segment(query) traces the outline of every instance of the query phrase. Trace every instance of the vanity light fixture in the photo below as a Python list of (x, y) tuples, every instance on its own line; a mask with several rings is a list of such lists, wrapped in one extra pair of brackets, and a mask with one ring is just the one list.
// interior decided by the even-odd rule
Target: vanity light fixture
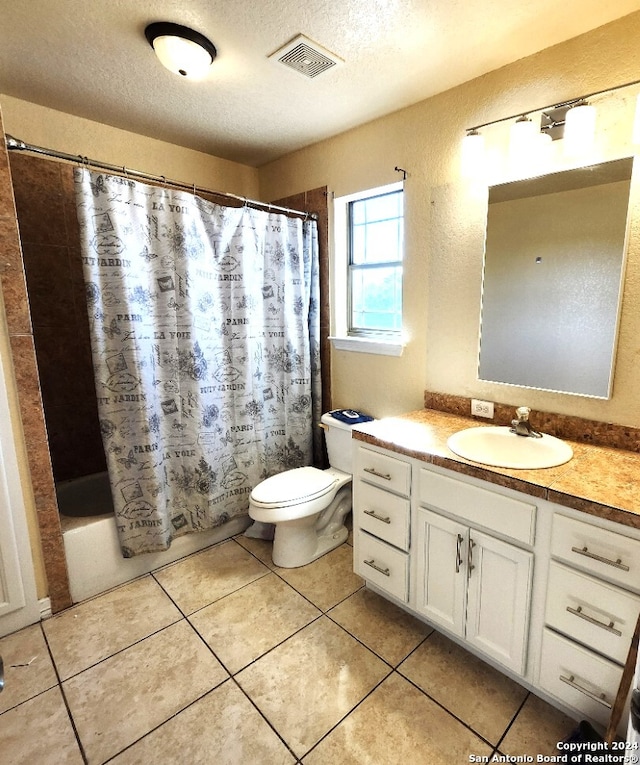
[[(536, 108), (523, 113), (500, 118), (467, 128), (462, 149), (462, 169), (464, 175), (477, 175), (477, 168), (484, 164), (484, 158), (480, 156), (480, 141), (475, 149), (471, 150), (470, 144), (482, 129), (504, 122), (515, 120), (511, 135), (509, 152), (512, 163), (518, 163), (518, 156), (533, 155), (543, 160), (552, 140), (565, 138), (564, 153), (570, 155), (583, 153), (592, 147), (595, 136), (596, 108), (588, 101), (595, 97), (612, 93), (619, 90), (640, 85), (640, 79), (558, 103)], [(638, 95), (632, 139), (634, 144), (640, 144), (640, 95)], [(530, 115), (540, 113), (540, 130), (533, 130)], [(474, 161), (468, 161), (469, 155)], [(518, 145), (523, 148), (515, 150)]]
[(187, 27), (178, 24), (167, 22), (155, 22), (148, 25), (145, 29), (145, 36), (162, 64), (171, 71), (188, 79), (198, 80), (204, 78), (217, 54), (215, 46), (203, 35)]

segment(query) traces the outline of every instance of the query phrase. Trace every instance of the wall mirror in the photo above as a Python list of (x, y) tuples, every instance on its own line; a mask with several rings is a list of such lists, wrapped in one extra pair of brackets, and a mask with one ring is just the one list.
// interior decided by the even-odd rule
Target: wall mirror
[(610, 398), (623, 281), (628, 224), (627, 217), (633, 158), (624, 159), (490, 187), (487, 220), (483, 280), (479, 366), (480, 380), (601, 398)]

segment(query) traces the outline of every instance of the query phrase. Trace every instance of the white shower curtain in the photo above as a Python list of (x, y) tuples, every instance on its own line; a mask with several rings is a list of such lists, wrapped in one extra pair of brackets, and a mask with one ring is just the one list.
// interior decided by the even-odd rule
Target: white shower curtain
[(320, 416), (319, 299), (317, 227), (314, 221), (243, 207), (224, 207), (185, 192), (152, 186), (79, 168), (75, 175), (98, 407), (123, 556), (167, 549), (172, 539), (185, 533), (212, 528), (248, 511), (249, 492), (261, 479), (289, 468), (313, 463), (313, 424)]

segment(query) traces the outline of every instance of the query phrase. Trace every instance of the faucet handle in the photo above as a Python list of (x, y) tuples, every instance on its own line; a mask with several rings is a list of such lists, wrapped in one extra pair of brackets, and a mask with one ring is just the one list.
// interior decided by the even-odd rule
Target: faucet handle
[(516, 408), (516, 414), (519, 421), (528, 421), (531, 410), (529, 407), (524, 406)]

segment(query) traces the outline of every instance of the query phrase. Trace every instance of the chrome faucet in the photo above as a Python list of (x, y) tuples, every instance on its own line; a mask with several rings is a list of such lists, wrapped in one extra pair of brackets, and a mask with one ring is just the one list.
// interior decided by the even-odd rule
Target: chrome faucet
[(526, 436), (538, 438), (542, 438), (542, 434), (532, 429), (531, 425), (529, 421), (529, 417), (531, 410), (529, 407), (520, 407), (516, 409), (516, 419), (512, 420), (510, 431), (520, 436)]

